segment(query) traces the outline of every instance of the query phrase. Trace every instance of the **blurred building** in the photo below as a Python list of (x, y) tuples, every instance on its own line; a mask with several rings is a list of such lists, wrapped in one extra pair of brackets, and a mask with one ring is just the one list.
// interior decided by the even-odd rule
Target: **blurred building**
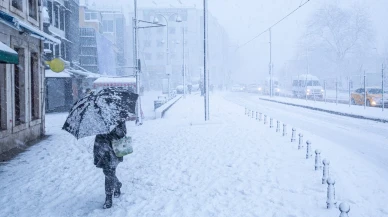
[[(125, 49), (127, 45), (128, 40), (126, 39), (127, 35), (127, 31), (126, 20), (124, 14), (121, 9), (117, 9), (105, 6), (97, 6), (94, 4), (90, 5), (86, 2), (81, 8), (80, 15), (80, 26), (83, 28), (92, 28), (95, 30), (95, 34), (97, 38), (96, 44), (98, 48), (103, 47), (104, 51), (100, 56), (106, 54), (105, 52), (108, 51), (109, 58), (110, 60), (111, 50), (107, 47), (112, 47), (114, 54), (114, 69), (110, 68), (109, 71), (104, 71), (99, 68), (99, 73), (104, 74), (121, 76), (126, 74), (125, 71), (125, 67), (127, 63), (127, 56), (128, 54)], [(101, 35), (109, 41), (104, 40), (100, 35)], [(108, 64), (105, 60), (104, 65)], [(101, 39), (101, 42), (97, 41)], [(106, 60), (105, 56), (103, 59)]]
[(0, 48), (1, 52), (0, 59), (0, 153), (6, 152), (12, 149), (25, 146), (27, 142), (37, 139), (44, 134), (45, 111), (44, 106), (45, 95), (44, 91), (44, 66), (43, 61), (44, 43), (49, 43), (55, 46), (61, 46), (61, 41), (43, 31), (43, 17), (40, 8), (42, 6), (40, 1), (34, 0), (0, 1)]
[[(170, 65), (172, 73), (171, 76), (172, 88), (183, 83), (183, 58), (185, 58), (185, 69), (188, 82), (198, 83), (203, 73), (203, 11), (193, 8), (139, 8), (139, 19), (145, 21), (152, 22), (156, 19), (158, 23), (166, 25), (166, 19), (168, 23), (168, 27), (162, 27), (143, 29), (139, 29), (139, 57), (142, 62), (143, 85), (152, 89), (161, 89), (162, 85), (162, 79), (167, 78), (167, 72), (169, 69), (165, 66)], [(224, 29), (213, 16), (209, 12), (209, 19), (208, 23), (209, 33), (209, 40), (208, 65), (210, 73), (210, 83), (214, 85), (224, 84), (228, 80), (229, 60), (229, 48), (230, 44), (228, 36)], [(167, 54), (167, 33), (168, 37), (169, 52)], [(183, 42), (183, 31), (185, 34), (185, 39)], [(183, 45), (185, 51), (183, 54)]]

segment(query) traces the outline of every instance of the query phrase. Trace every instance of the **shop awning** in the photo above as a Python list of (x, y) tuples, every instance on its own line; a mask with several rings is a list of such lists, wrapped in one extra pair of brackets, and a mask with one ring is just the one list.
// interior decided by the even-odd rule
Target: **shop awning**
[(18, 64), (19, 62), (18, 53), (14, 50), (6, 45), (4, 43), (0, 42), (0, 63), (13, 64)]
[(53, 42), (57, 44), (61, 44), (61, 41), (50, 35), (40, 30), (36, 27), (31, 26), (31, 25), (20, 20), (2, 11), (0, 11), (0, 21), (13, 28), (21, 32), (26, 32), (33, 36), (42, 40), (47, 40)]

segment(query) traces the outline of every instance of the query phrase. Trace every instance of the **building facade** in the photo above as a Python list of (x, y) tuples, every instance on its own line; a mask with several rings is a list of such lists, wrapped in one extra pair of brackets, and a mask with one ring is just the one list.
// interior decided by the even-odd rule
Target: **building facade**
[[(162, 80), (167, 78), (167, 72), (171, 70), (170, 81), (171, 79), (171, 87), (174, 88), (178, 85), (183, 84), (183, 69), (185, 69), (186, 81), (192, 83), (199, 83), (201, 79), (203, 72), (203, 11), (193, 8), (139, 8), (139, 19), (150, 22), (158, 21), (159, 24), (167, 25), (164, 27), (141, 29), (139, 31), (139, 57), (142, 61), (143, 82), (145, 86), (154, 89), (162, 89)], [(209, 13), (208, 27), (209, 31), (208, 35), (209, 39), (208, 62), (211, 83), (218, 85), (223, 83), (227, 76), (227, 72), (229, 61), (228, 51), (230, 44), (228, 36), (224, 29), (213, 16)]]
[(42, 64), (42, 55), (44, 48), (44, 42), (49, 41), (54, 44), (59, 44), (62, 42), (43, 32), (43, 26), (39, 1), (35, 0), (4, 0), (0, 2), (0, 41), (4, 44), (16, 51), (18, 58), (18, 64), (8, 64), (0, 63), (0, 153), (22, 146), (31, 141), (37, 139), (44, 134), (44, 118), (45, 114), (44, 103), (44, 64)]

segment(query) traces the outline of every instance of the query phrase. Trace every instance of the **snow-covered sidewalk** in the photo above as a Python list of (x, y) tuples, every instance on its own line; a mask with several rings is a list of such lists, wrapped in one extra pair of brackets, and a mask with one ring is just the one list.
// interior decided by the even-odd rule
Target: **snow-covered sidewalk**
[(327, 102), (327, 103), (319, 101), (292, 98), (282, 97), (277, 97), (271, 98), (267, 96), (259, 96), (260, 99), (273, 101), (291, 105), (300, 106), (307, 108), (316, 109), (322, 110), (334, 113), (343, 114), (347, 116), (352, 116), (361, 118), (372, 119), (379, 119), (388, 122), (388, 108), (383, 111), (382, 112), (382, 108), (374, 107), (368, 107), (364, 109), (364, 106), (354, 105), (349, 106), (348, 104), (336, 104), (331, 102)]
[[(313, 159), (305, 160), (305, 151), (297, 151), (297, 143), (290, 143), (290, 136), (283, 137), (268, 126), (244, 115), (244, 108), (215, 95), (211, 100), (211, 121), (207, 123), (203, 122), (203, 98), (196, 96), (189, 96), (181, 100), (168, 111), (163, 119), (145, 121), (143, 126), (137, 127), (132, 123), (127, 123), (128, 132), (134, 139), (134, 153), (124, 158), (124, 162), (118, 166), (118, 176), (123, 184), (122, 195), (119, 199), (114, 199), (112, 208), (108, 210), (101, 209), (104, 199), (104, 177), (101, 170), (94, 167), (92, 157), (93, 137), (87, 138), (77, 141), (69, 134), (61, 130), (66, 114), (48, 115), (47, 131), (50, 137), (36, 145), (10, 162), (0, 166), (0, 186), (2, 210), (0, 216), (179, 216), (279, 216), (318, 217), (339, 216), (338, 209), (326, 210), (326, 185), (321, 184), (322, 171), (315, 172)], [(304, 139), (312, 139), (314, 147), (322, 148), (323, 157), (328, 157), (332, 162), (332, 174), (337, 180), (336, 188), (337, 200), (350, 202), (351, 208), (351, 216), (384, 216), (388, 214), (385, 204), (388, 198), (387, 177), (381, 174), (378, 168), (373, 168), (369, 163), (358, 159), (356, 155), (349, 154), (339, 146), (316, 136), (306, 134)]]

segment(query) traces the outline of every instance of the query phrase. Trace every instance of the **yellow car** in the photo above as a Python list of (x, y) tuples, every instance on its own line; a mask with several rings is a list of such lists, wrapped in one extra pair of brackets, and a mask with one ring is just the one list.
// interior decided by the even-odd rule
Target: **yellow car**
[[(381, 88), (367, 88), (366, 97), (366, 106), (382, 106), (383, 103), (382, 94), (383, 93)], [(363, 105), (365, 104), (364, 95), (364, 88), (360, 88), (356, 90), (351, 94), (351, 103), (355, 105)], [(384, 99), (385, 106), (386, 105), (388, 105), (388, 99)]]

